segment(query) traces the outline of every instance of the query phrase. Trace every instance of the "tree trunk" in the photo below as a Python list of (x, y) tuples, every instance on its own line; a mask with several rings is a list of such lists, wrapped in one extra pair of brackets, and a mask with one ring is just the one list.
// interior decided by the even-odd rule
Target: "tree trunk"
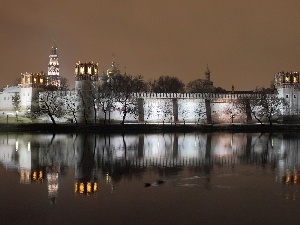
[(270, 126), (272, 126), (272, 117), (270, 116), (268, 116), (268, 118)]
[(262, 126), (262, 121), (258, 118), (254, 112), (253, 113), (254, 117)]
[(96, 125), (97, 121), (97, 111), (94, 105), (94, 122)]
[(77, 124), (77, 122), (76, 115), (74, 111), (72, 111), (73, 117), (76, 124)]
[(107, 111), (105, 109), (104, 114), (104, 124), (106, 124), (107, 116)]
[(48, 114), (53, 124), (55, 125), (56, 123), (53, 116), (49, 111)]

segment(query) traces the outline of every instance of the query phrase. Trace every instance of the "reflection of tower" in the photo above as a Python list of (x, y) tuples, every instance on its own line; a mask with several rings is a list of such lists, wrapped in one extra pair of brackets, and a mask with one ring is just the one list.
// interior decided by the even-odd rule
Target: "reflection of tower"
[(81, 195), (87, 195), (89, 196), (95, 194), (98, 188), (97, 179), (97, 173), (95, 157), (96, 150), (94, 144), (95, 143), (94, 136), (90, 137), (86, 135), (81, 135), (77, 137), (76, 154), (77, 161), (75, 167), (75, 193)]
[(16, 151), (18, 151), (19, 159), (20, 178), (20, 183), (27, 184), (31, 183), (31, 151), (30, 142), (28, 142), (28, 144), (27, 148), (22, 146), (22, 147), (17, 144), (16, 145)]
[(48, 196), (52, 204), (54, 204), (56, 203), (56, 199), (58, 195), (58, 177), (59, 167), (53, 166), (49, 166), (47, 169), (47, 180), (48, 192)]
[(24, 184), (35, 183), (39, 184), (43, 183), (43, 170), (39, 167), (38, 162), (39, 153), (37, 148), (35, 148), (35, 145), (30, 142), (25, 141), (20, 143), (17, 139), (15, 146), (15, 151), (18, 156), (19, 160), (20, 182)]

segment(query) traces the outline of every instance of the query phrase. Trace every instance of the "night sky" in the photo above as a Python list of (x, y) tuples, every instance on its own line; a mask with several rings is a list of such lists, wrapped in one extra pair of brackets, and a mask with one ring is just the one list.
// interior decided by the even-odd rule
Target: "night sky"
[(141, 74), (146, 80), (155, 79), (162, 75), (178, 76), (185, 83), (199, 78), (203, 78), (207, 63), (212, 73), (211, 78), (216, 86), (220, 86), (228, 90), (234, 85), (236, 90), (252, 90), (256, 87), (268, 87), (275, 73), (281, 71), (300, 71), (300, 65), (300, 12), (300, 1), (296, 0), (250, 0), (171, 0), (148, 0), (53, 0), (49, 1), (41, 0), (12, 0), (2, 1), (0, 11), (1, 75), (0, 87), (11, 84), (24, 72), (33, 72), (46, 71), (54, 38), (57, 44), (60, 63), (60, 75), (66, 77), (70, 80), (70, 87), (74, 86), (74, 66), (77, 61), (91, 61), (99, 63), (100, 69), (105, 70), (110, 66), (113, 56), (121, 71), (133, 75)]

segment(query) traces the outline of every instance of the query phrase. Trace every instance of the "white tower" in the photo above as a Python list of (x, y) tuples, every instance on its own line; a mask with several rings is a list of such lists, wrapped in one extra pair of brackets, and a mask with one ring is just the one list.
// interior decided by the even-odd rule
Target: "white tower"
[(36, 101), (38, 97), (39, 91), (43, 90), (45, 78), (46, 76), (44, 72), (34, 73), (29, 73), (25, 72), (27, 73), (21, 73), (21, 83), (19, 84), (20, 90), (20, 97), (21, 103), (20, 102), (21, 110), (21, 111), (26, 112), (31, 112), (35, 111), (38, 107), (38, 102)]
[(278, 92), (278, 97), (283, 98), (287, 101), (288, 105), (283, 111), (283, 115), (299, 115), (299, 101), (298, 99), (300, 95), (299, 86), (299, 72), (283, 72), (283, 71), (276, 74), (275, 75), (275, 80), (274, 85)]
[(98, 90), (99, 77), (98, 76), (98, 63), (88, 62), (90, 63), (85, 63), (77, 62), (75, 68), (75, 82), (76, 102), (75, 106), (77, 110), (76, 115), (78, 123), (88, 123), (96, 121), (97, 113), (97, 106), (95, 100), (97, 98)]
[(45, 85), (48, 86), (52, 86), (58, 88), (60, 87), (60, 81), (59, 64), (57, 51), (57, 47), (55, 43), (55, 41), (52, 46), (51, 53), (49, 56), (50, 59), (48, 65), (48, 71), (47, 76), (45, 81)]

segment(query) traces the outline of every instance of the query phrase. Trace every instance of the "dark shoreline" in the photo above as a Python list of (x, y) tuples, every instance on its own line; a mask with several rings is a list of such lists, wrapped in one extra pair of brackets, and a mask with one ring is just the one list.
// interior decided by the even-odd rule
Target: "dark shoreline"
[(295, 125), (289, 124), (276, 124), (270, 125), (266, 124), (262, 125), (258, 124), (127, 124), (123, 125), (119, 124), (90, 124), (86, 125), (82, 124), (51, 124), (47, 123), (43, 124), (39, 123), (29, 124), (0, 124), (0, 132), (3, 133), (11, 132), (22, 133), (170, 133), (207, 132), (217, 132), (252, 133), (256, 132), (260, 133), (273, 132), (300, 132), (300, 124)]

